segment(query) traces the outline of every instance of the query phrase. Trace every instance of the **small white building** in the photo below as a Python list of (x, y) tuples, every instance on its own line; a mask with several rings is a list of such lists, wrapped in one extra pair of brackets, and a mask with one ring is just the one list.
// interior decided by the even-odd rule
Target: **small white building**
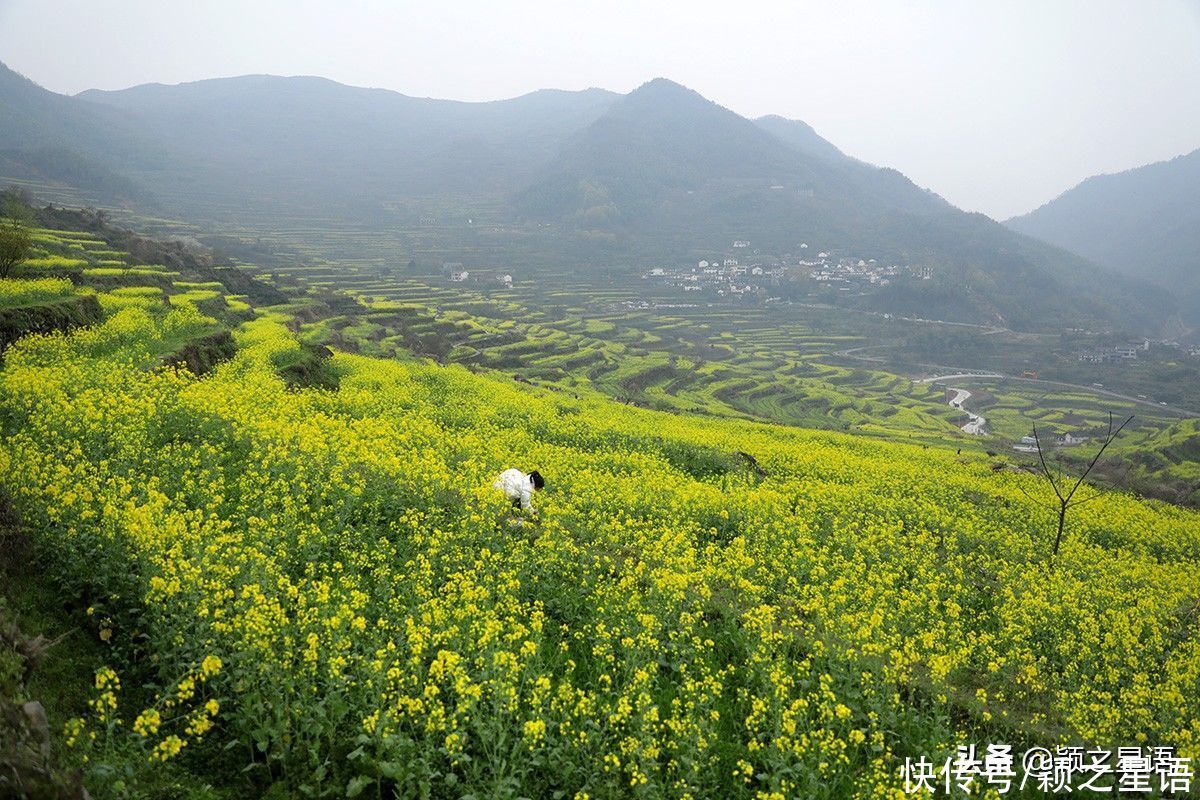
[(504, 274), (497, 277), (497, 281), (506, 287), (511, 289), (513, 281), (513, 277), (509, 274)]
[(453, 282), (464, 282), (468, 280), (469, 276), (469, 271), (463, 270), (452, 270), (450, 276), (450, 280)]

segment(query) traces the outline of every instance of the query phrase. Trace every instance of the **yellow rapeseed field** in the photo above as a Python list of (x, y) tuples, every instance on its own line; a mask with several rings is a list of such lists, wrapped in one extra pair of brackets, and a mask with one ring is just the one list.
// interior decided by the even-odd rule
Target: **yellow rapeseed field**
[[(418, 797), (902, 797), (898, 768), (906, 756), (942, 757), (963, 742), (1175, 745), (1184, 756), (1200, 757), (1200, 515), (1114, 493), (1075, 509), (1060, 554), (1051, 562), (1052, 512), (1029, 499), (1049, 492), (1031, 474), (994, 470), (983, 458), (777, 426), (672, 415), (524, 387), (457, 368), (335, 355), (338, 390), (288, 389), (275, 367), (300, 347), (281, 324), (263, 319), (243, 326), (237, 356), (205, 377), (151, 367), (153, 344), (196, 320), (194, 309), (158, 316), (126, 303), (103, 325), (67, 336), (28, 337), (6, 352), (0, 379), (0, 474), (66, 595), (82, 597), (110, 632), (113, 672), (99, 676), (96, 716), (70, 724), (74, 741), (121, 715), (157, 756), (250, 766), (261, 779), (315, 795), (352, 796), (387, 786)], [(549, 486), (535, 498), (538, 519), (514, 522), (511, 504), (489, 486), (510, 465), (543, 472)], [(119, 676), (144, 675), (164, 699), (153, 708), (120, 708)], [(767, 476), (746, 468), (738, 450), (753, 455)]]

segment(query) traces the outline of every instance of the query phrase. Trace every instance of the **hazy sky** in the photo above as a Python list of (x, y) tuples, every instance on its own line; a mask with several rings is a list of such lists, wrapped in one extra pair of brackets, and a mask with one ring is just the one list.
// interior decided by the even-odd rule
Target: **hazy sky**
[(267, 0), (0, 0), (0, 60), (55, 92), (256, 73), (320, 75), (349, 84), (390, 88), (407, 94), (469, 100), (498, 99), (545, 87), (630, 89), (655, 76), (669, 77), (746, 116), (774, 113), (805, 120), (850, 155), (899, 169), (962, 207), (1002, 218), (1034, 208), (1093, 173), (1117, 171), (1200, 148), (1200, 0), (1027, 0), (919, 2), (686, 2), (538, 0), (503, 1)]

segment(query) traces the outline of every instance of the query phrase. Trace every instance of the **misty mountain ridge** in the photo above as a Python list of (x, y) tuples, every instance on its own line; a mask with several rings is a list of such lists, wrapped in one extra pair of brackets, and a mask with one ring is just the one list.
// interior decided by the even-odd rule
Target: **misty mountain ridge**
[(809, 125), (803, 121), (790, 119), (777, 115), (765, 115), (754, 120), (758, 125), (785, 143), (809, 155), (833, 161), (849, 158), (840, 149), (822, 137)]
[(1200, 322), (1200, 149), (1185, 155), (1118, 173), (1091, 177), (1034, 211), (1007, 221), (1008, 227), (1072, 251), (1115, 270), (1156, 283), (1177, 293), (1193, 319)]
[[(895, 171), (849, 158), (805, 123), (771, 116), (751, 121), (668, 79), (657, 78), (624, 95), (599, 89), (538, 91), (507, 100), (476, 103), (411, 97), (391, 90), (350, 87), (323, 78), (258, 75), (61, 96), (0, 68), (0, 102), (23, 111), (18, 123), (0, 124), (1, 173), (78, 185), (134, 207), (194, 220), (268, 229), (302, 218), (308, 224), (400, 229), (425, 221), (485, 214), (495, 227), (516, 233), (485, 242), (493, 258), (631, 270), (651, 262), (688, 260), (698, 252), (718, 252), (735, 239), (748, 239), (764, 252), (788, 253), (802, 241), (855, 254), (935, 267), (939, 281), (885, 290), (872, 301), (894, 311), (1034, 327), (1041, 321), (1131, 319), (1166, 296), (1109, 275), (1098, 281), (1095, 265), (1013, 232), (979, 214), (967, 214)], [(451, 253), (473, 233), (445, 224), (422, 231), (420, 245)], [(34, 163), (38, 146), (59, 147), (50, 167), (75, 159), (88, 166), (72, 175)]]

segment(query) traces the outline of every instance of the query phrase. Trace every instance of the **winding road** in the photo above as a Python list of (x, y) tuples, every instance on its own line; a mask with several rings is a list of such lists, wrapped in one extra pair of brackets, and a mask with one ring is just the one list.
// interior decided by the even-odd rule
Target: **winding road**
[(968, 390), (954, 387), (948, 387), (954, 394), (948, 402), (950, 406), (967, 414), (968, 422), (960, 427), (965, 434), (981, 436), (986, 434), (986, 419), (982, 416), (967, 410), (964, 406), (965, 401), (970, 398), (972, 393)]

